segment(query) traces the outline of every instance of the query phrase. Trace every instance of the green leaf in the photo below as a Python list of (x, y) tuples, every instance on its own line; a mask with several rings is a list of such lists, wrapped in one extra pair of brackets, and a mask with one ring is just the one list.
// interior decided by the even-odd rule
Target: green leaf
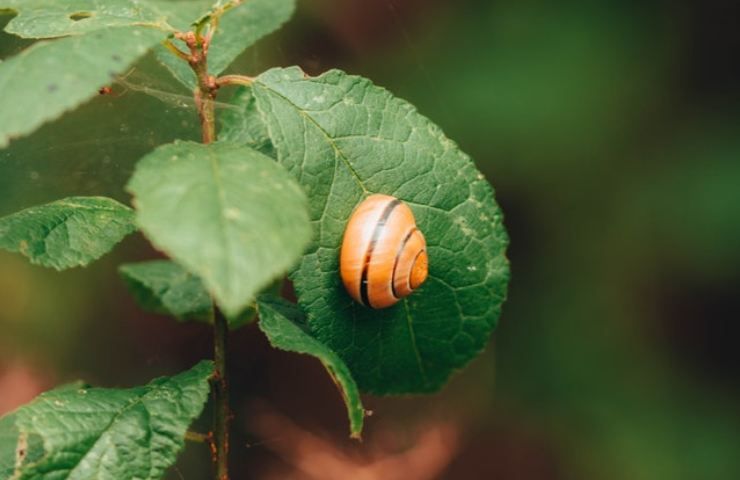
[[(362, 390), (382, 394), (437, 391), (455, 370), (460, 369), (485, 348), (492, 330), (496, 326), (507, 289), (509, 270), (505, 254), (508, 238), (490, 185), (466, 155), (433, 124), (408, 104), (362, 78), (334, 70), (313, 79), (297, 68), (273, 69), (259, 76), (251, 87), (281, 162), (300, 182), (309, 194), (315, 241), (292, 276), (301, 306), (306, 311), (313, 334), (345, 360)], [(357, 203), (372, 193), (391, 194), (409, 204), (428, 243), (430, 274), (425, 284), (413, 294), (389, 309), (373, 310), (355, 303), (344, 290), (338, 271), (339, 248), (346, 223)]]
[(136, 230), (133, 210), (112, 199), (101, 197), (71, 197), (43, 205), (29, 208), (0, 219), (0, 248), (26, 256), (32, 263), (61, 270), (79, 266), (85, 266), (107, 253), (127, 235)]
[(251, 88), (241, 86), (231, 101), (239, 109), (232, 109), (224, 110), (220, 116), (222, 127), (219, 133), (219, 140), (249, 146), (273, 158), (277, 156), (265, 124), (257, 109), (256, 103)]
[(138, 304), (147, 311), (172, 316), (180, 320), (192, 320), (210, 322), (212, 315), (212, 303), (209, 295), (199, 278), (186, 271), (183, 267), (174, 262), (165, 260), (150, 261), (123, 265), (119, 267), (119, 271)]
[[(223, 14), (209, 49), (208, 60), (209, 74), (218, 75), (224, 71), (241, 53), (260, 39), (276, 30), (290, 19), (295, 9), (295, 0), (233, 0), (223, 3), (228, 6), (233, 5)], [(175, 77), (188, 87), (192, 88), (196, 86), (195, 76), (187, 64), (170, 53), (162, 47), (157, 49), (157, 58), (172, 72)], [(213, 9), (214, 14), (219, 9)]]
[[(211, 324), (213, 316), (212, 300), (201, 279), (187, 271), (181, 266), (174, 262), (166, 260), (155, 260), (145, 262), (126, 264), (119, 267), (119, 272), (126, 283), (128, 288), (141, 308), (151, 312), (171, 316), (182, 321), (197, 321)], [(235, 330), (251, 322), (256, 317), (256, 309), (249, 307), (235, 315), (227, 317), (230, 330)]]
[(212, 2), (208, 0), (172, 1), (107, 0), (103, 2), (96, 0), (68, 0), (60, 1), (38, 0), (0, 0), (0, 10), (5, 9), (18, 13), (5, 27), (5, 31), (26, 38), (50, 38), (71, 35), (75, 35), (112, 27), (149, 27), (169, 32), (187, 29), (191, 23), (208, 10)]
[(259, 325), (273, 347), (283, 350), (298, 353), (311, 355), (319, 359), (324, 366), (341, 393), (347, 408), (350, 425), (350, 433), (353, 438), (360, 438), (363, 426), (365, 413), (356, 383), (346, 365), (337, 354), (310, 334), (306, 325), (304, 316), (299, 308), (278, 297), (263, 295), (258, 298)]
[(98, 89), (112, 80), (112, 76), (123, 72), (138, 58), (161, 39), (162, 33), (147, 28), (125, 28), (106, 29), (79, 36), (64, 38), (59, 40), (38, 42), (19, 54), (0, 64), (0, 89), (4, 93), (0, 97), (0, 148), (6, 147), (10, 139), (30, 133), (44, 123), (55, 119), (95, 95)]
[(255, 299), (256, 294), (289, 269), (300, 257), (310, 239), (311, 232), (306, 205), (306, 198), (299, 185), (273, 160), (250, 148), (224, 143), (205, 145), (189, 142), (176, 142), (157, 149), (138, 163), (127, 189), (134, 195), (138, 224), (153, 244), (200, 278), (227, 316), (235, 316)]
[(173, 464), (184, 443), (184, 435), (191, 422), (200, 415), (209, 393), (209, 379), (213, 372), (213, 362), (203, 361), (190, 370), (175, 376), (156, 379), (145, 386), (124, 390), (100, 388), (64, 388), (44, 393), (35, 400), (0, 420), (0, 471), (5, 479), (10, 471), (13, 480), (66, 479), (72, 480), (93, 479), (132, 479), (153, 480), (161, 478), (167, 468)]

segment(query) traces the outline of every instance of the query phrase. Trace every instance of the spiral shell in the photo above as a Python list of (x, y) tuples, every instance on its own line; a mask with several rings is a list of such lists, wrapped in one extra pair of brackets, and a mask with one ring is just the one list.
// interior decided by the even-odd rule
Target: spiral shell
[(418, 229), (411, 209), (401, 201), (391, 196), (376, 194), (365, 199), (354, 211), (345, 230), (340, 256), (340, 270), (342, 281), (349, 294), (359, 303), (377, 309), (389, 307), (410, 294), (426, 280), (428, 272), (428, 260), (425, 237)]

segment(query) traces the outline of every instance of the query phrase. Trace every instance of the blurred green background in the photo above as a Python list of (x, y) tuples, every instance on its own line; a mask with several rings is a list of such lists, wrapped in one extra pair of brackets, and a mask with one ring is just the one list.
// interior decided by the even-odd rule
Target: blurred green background
[[(286, 431), (270, 436), (257, 426), (267, 406), (326, 440), (360, 465), (414, 446), (419, 430), (434, 424), (454, 425), (457, 441), (448, 443), (449, 460), (426, 478), (410, 469), (403, 478), (485, 479), (728, 480), (740, 478), (740, 44), (740, 6), (737, 2), (643, 1), (576, 2), (459, 0), (300, 0), (297, 16), (283, 29), (244, 54), (232, 70), (252, 74), (274, 65), (298, 64), (313, 74), (335, 67), (367, 76), (417, 106), (470, 154), (495, 186), (511, 237), (512, 280), (509, 299), (490, 348), (435, 397), (366, 398), (372, 411), (363, 445), (346, 439), (345, 413), (335, 388), (315, 361), (271, 350), (253, 325), (234, 334), (231, 346), (235, 407), (234, 478), (313, 478), (279, 451), (294, 440)], [(20, 257), (0, 251), (0, 414), (55, 384), (78, 378), (104, 386), (128, 386), (183, 369), (210, 355), (209, 328), (140, 313), (115, 273), (119, 262), (157, 257), (141, 237), (130, 237), (115, 252), (87, 269), (58, 273), (30, 266)], [(69, 195), (108, 195), (128, 202), (123, 187), (138, 157), (173, 138), (198, 138), (195, 112), (116, 85), (116, 95), (99, 97), (0, 152), (0, 215)], [(186, 95), (150, 57), (139, 64), (130, 78), (166, 92)], [(208, 452), (190, 445), (170, 478), (207, 478)], [(18, 53), (27, 43), (1, 33), (0, 59)]]

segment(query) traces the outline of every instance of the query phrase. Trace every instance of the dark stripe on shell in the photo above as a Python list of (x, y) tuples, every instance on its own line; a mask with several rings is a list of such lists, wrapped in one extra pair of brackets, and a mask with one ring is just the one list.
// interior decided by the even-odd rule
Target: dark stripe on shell
[(400, 200), (396, 199), (388, 203), (385, 208), (375, 227), (366, 253), (362, 271), (360, 290), (360, 294), (363, 304), (367, 306), (371, 306), (368, 295), (368, 274), (369, 264), (376, 244), (388, 219), (395, 208), (400, 204)]
[[(396, 273), (400, 259), (400, 257), (403, 252), (406, 245), (412, 236), (418, 229), (414, 226), (408, 233), (402, 242), (400, 247), (397, 252), (394, 262), (391, 284), (392, 295), (396, 298), (400, 298), (396, 291), (395, 286)], [(409, 287), (410, 285), (410, 278), (409, 280)]]

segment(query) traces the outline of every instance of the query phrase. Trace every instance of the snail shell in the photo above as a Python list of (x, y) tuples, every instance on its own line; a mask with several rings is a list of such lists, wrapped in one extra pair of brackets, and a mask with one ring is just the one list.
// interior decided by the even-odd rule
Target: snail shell
[(354, 211), (345, 230), (340, 256), (340, 270), (342, 281), (349, 294), (359, 303), (377, 309), (389, 307), (410, 294), (426, 280), (428, 272), (428, 261), (425, 238), (418, 229), (411, 209), (401, 201), (391, 196), (376, 194), (365, 199)]

